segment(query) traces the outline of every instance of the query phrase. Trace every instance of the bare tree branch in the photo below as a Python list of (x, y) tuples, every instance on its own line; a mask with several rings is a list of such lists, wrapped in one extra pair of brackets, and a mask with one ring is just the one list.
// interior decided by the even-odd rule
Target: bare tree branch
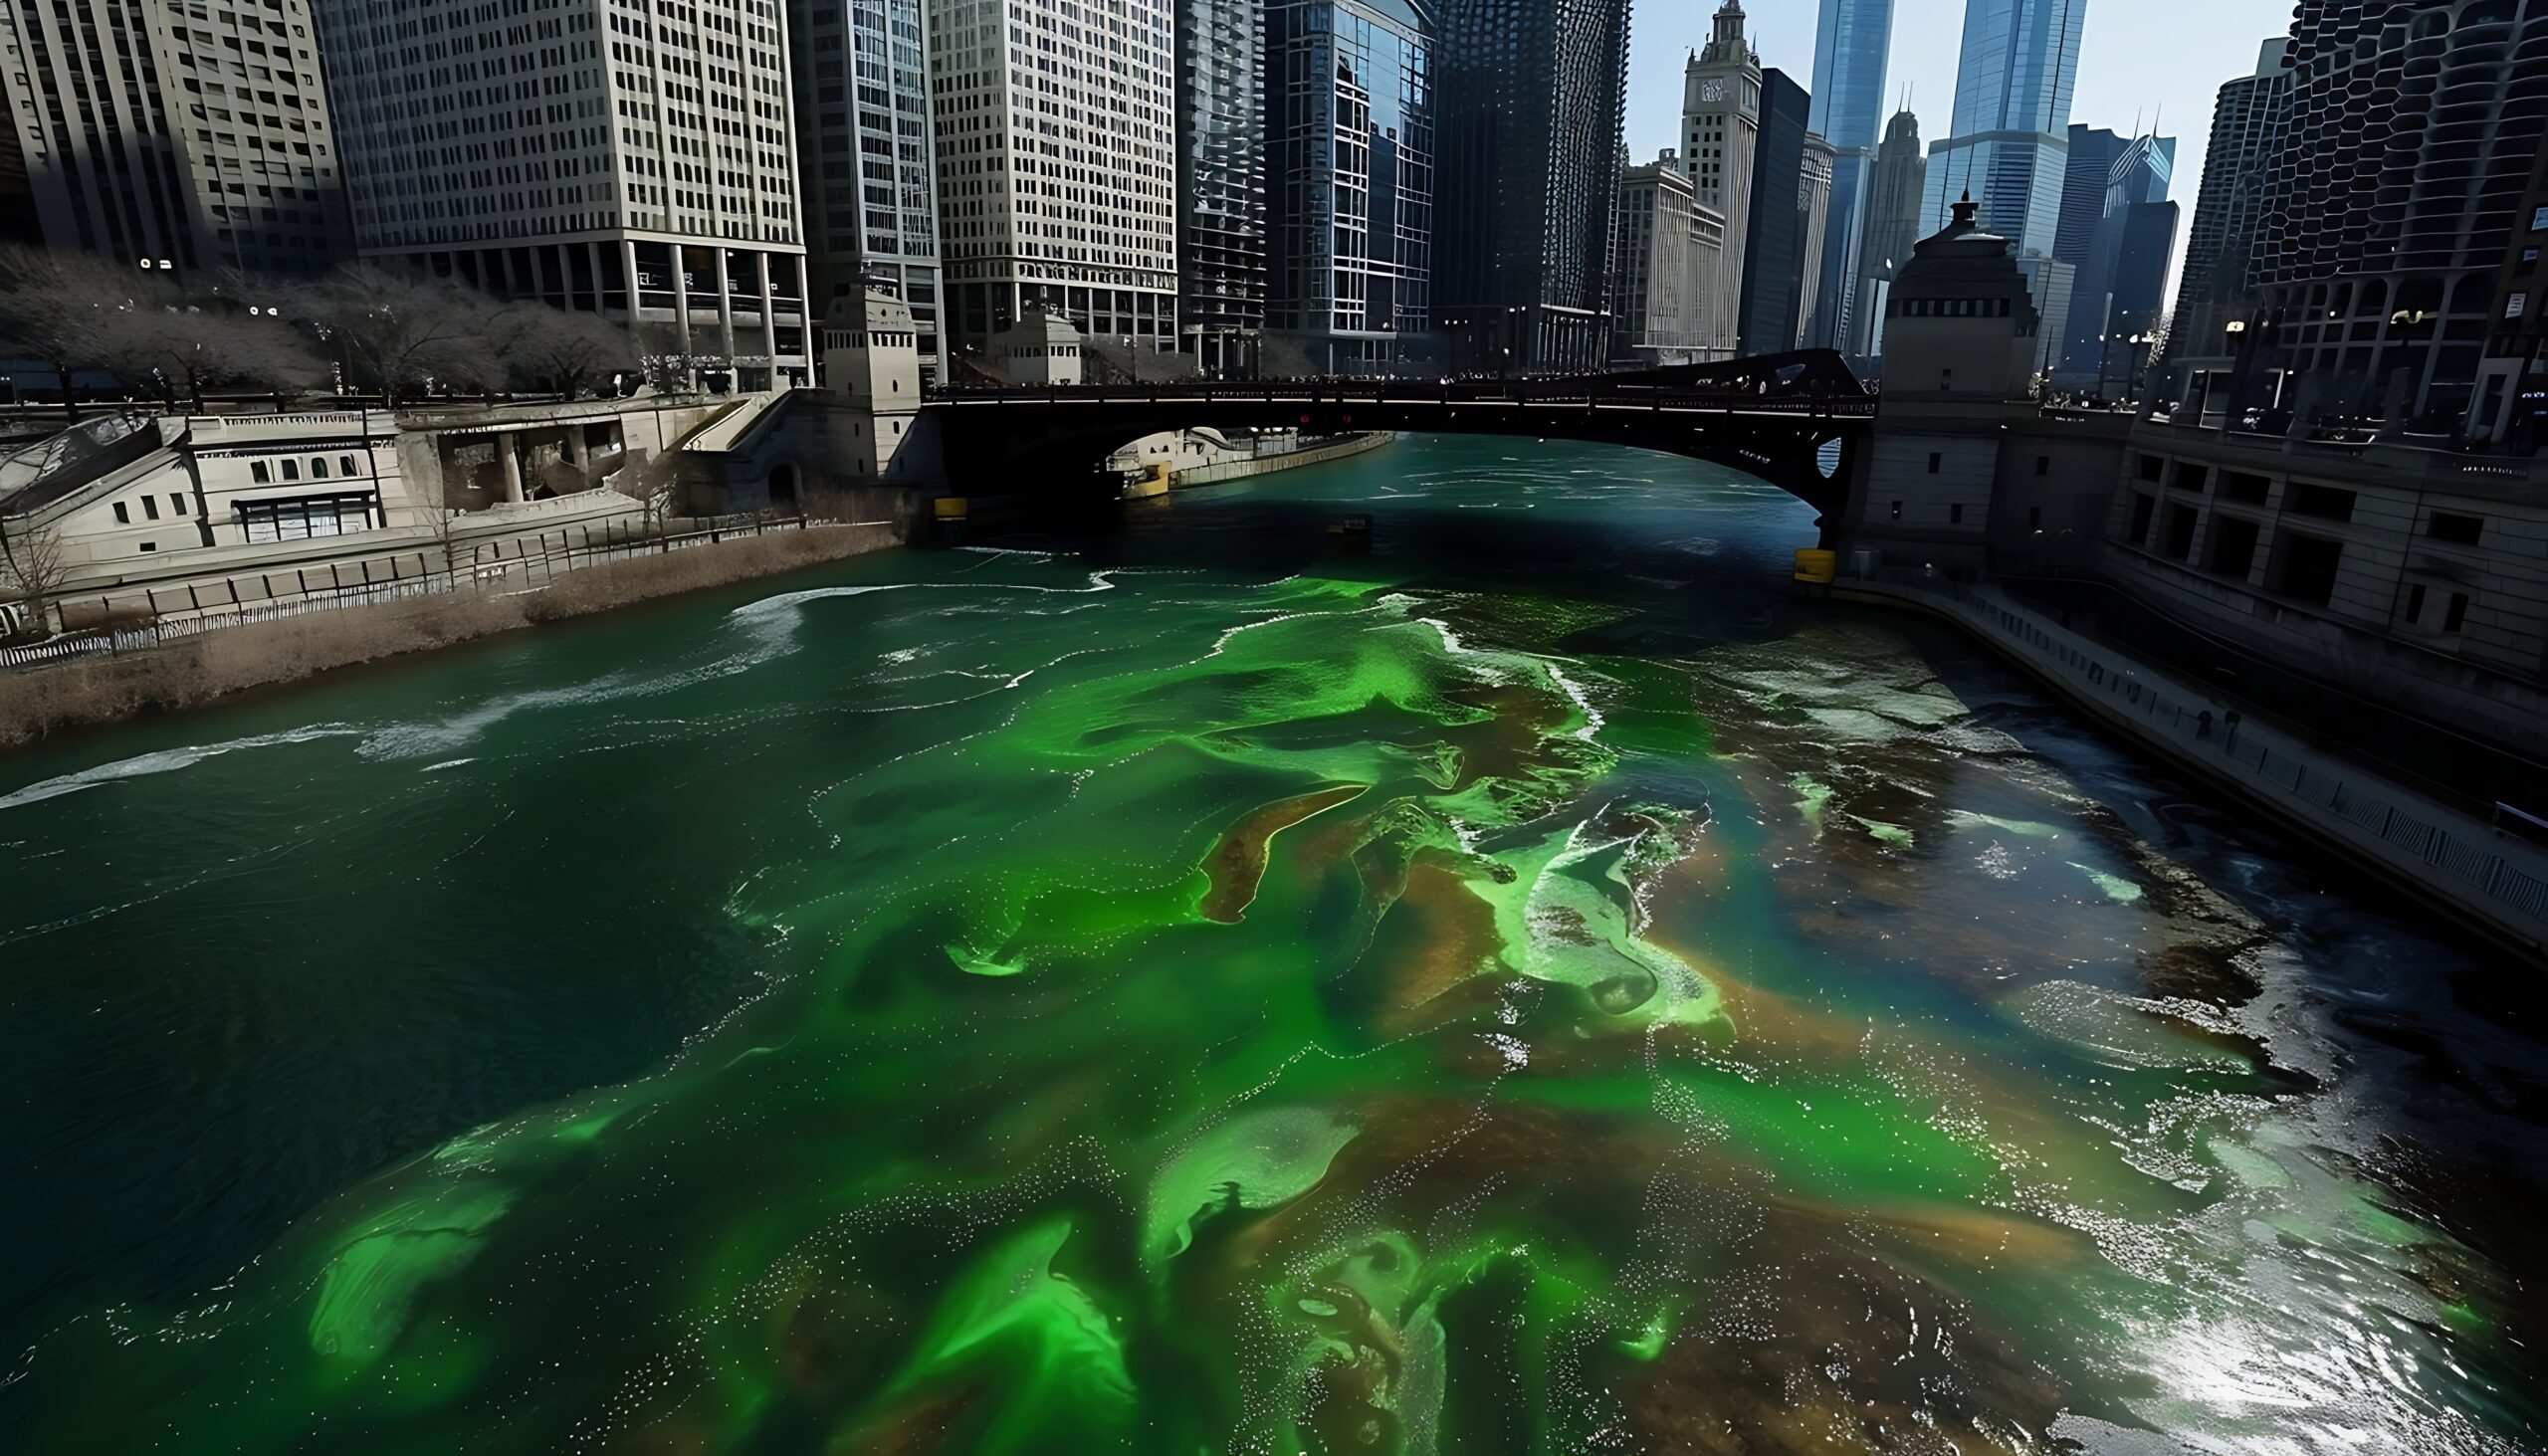
[(24, 605), (32, 633), (39, 637), (51, 635), (52, 604), (71, 576), (71, 562), (59, 527), (52, 524), (39, 524), (23, 515), (15, 518), (0, 517), (0, 592), (14, 596)]
[(145, 302), (162, 302), (155, 277), (114, 267), (89, 254), (18, 245), (0, 246), (0, 336), (51, 367), (63, 391), (66, 423), (80, 419), (72, 377), (79, 371), (102, 364), (102, 331), (113, 312)]
[(543, 305), (516, 305), (495, 317), (493, 344), (516, 387), (572, 398), (588, 392), (601, 392), (619, 377), (637, 373), (644, 366), (635, 338), (626, 327), (596, 314), (566, 312)]
[(369, 264), (348, 265), (322, 281), (293, 288), (289, 312), (337, 351), (352, 383), (379, 391), (389, 406), (433, 386), (490, 387), (503, 379), (503, 369), (493, 345), (498, 309), (484, 296), (454, 283), (415, 278)]

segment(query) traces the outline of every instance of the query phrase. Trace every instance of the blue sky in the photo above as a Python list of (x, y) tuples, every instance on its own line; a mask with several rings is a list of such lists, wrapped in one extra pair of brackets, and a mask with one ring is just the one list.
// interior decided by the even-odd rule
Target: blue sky
[[(2090, 0), (2071, 120), (2128, 133), (2137, 115), (2158, 114), (2160, 132), (2179, 138), (2172, 196), (2190, 221), (2217, 90), (2224, 81), (2251, 73), (2261, 41), (2288, 32), (2292, 0)], [(1703, 42), (1719, 0), (1635, 0), (1627, 130), (1631, 159), (1645, 162), (1674, 141), (1678, 132), (1682, 69), (1689, 49)], [(1897, 0), (1887, 88), (1896, 99), (1908, 88), (1925, 145), (1942, 137), (1951, 109), (1963, 16), (1963, 0)], [(1747, 0), (1750, 30), (1765, 67), (1778, 67), (1809, 87), (1818, 6), (1811, 0)]]

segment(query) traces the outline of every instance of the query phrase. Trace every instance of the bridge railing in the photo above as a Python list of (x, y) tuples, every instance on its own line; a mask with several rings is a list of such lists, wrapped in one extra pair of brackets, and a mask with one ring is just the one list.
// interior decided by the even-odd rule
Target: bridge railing
[(1666, 385), (1624, 385), (1589, 388), (1577, 380), (1554, 386), (1526, 381), (1461, 381), (1434, 384), (1388, 381), (1357, 386), (1333, 381), (1249, 384), (1133, 384), (1020, 386), (1004, 389), (970, 388), (940, 391), (932, 400), (956, 405), (982, 406), (1015, 403), (1245, 403), (1277, 405), (1492, 406), (1797, 416), (1805, 418), (1865, 419), (1877, 412), (1874, 396), (1833, 393), (1775, 394), (1744, 390), (1678, 388)]

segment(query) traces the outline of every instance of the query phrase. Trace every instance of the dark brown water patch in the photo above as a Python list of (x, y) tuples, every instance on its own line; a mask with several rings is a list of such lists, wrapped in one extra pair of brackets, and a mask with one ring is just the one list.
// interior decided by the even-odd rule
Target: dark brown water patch
[(1250, 812), (1227, 830), (1203, 865), (1211, 884), (1198, 909), (1205, 919), (1226, 924), (1237, 924), (1254, 898), (1266, 865), (1269, 842), (1275, 834), (1330, 807), (1347, 802), (1367, 791), (1368, 785), (1344, 784), (1281, 800)]

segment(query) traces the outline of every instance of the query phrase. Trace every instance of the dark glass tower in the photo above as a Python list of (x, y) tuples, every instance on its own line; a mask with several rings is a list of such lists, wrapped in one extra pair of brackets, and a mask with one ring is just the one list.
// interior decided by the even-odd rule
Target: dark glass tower
[(1264, 49), (1266, 0), (1179, 0), (1176, 13), (1176, 108), (1178, 255), (1184, 346), (1208, 372), (1249, 374), (1265, 318), (1267, 276), (1266, 242)]
[(1782, 352), (1794, 348), (1801, 318), (1805, 269), (1819, 266), (1805, 255), (1807, 213), (1799, 203), (1799, 179), (1805, 174), (1810, 96), (1787, 74), (1771, 67), (1762, 73), (1760, 123), (1738, 328), (1738, 352), (1745, 355)]
[(941, 317), (939, 219), (928, 71), (929, 31), (922, 0), (792, 0), (787, 9), (796, 119), (806, 138), (798, 154), (808, 268), (816, 317), (836, 299), (859, 299), (869, 287), (883, 287), (910, 308), (926, 377), (937, 378), (947, 366)]
[(1464, 368), (1580, 370), (1599, 368), (1609, 352), (1608, 279), (1613, 214), (1619, 181), (1629, 24), (1629, 0), (1444, 0), (1439, 7), (1439, 210), (1435, 249), (1436, 318)]
[(1812, 346), (1853, 349), (1853, 340), (1865, 332), (1856, 319), (1855, 288), (1866, 229), (1866, 204), (1872, 181), (1893, 17), (1893, 0), (1821, 0), (1810, 94), (1813, 102), (1808, 127), (1823, 136), (1834, 149), (1833, 171), (1814, 313), (1805, 330), (1805, 341)]
[(1430, 354), (1435, 152), (1430, 16), (1415, 0), (1270, 0), (1266, 14), (1268, 180), (1267, 214), (1272, 257), (1267, 323), (1273, 372), (1373, 373)]

